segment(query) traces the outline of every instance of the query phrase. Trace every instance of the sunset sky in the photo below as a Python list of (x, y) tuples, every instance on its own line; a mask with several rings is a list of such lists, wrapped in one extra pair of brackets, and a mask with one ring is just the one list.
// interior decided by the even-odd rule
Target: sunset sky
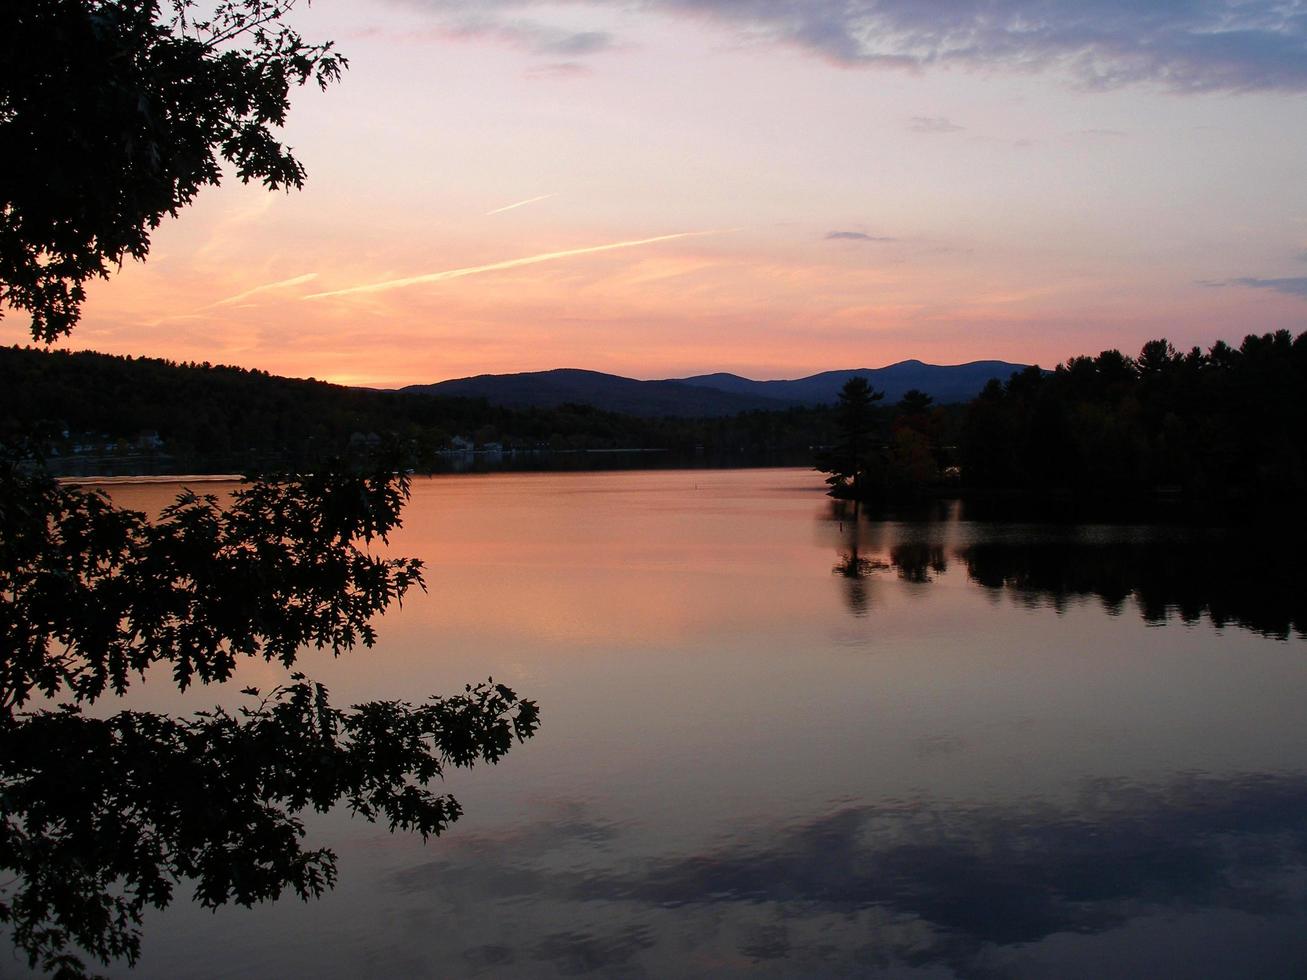
[[(1280, 328), (1307, 330), (1307, 2), (1070, 0), (590, 0), (572, 3), (430, 0), (321, 0), (292, 18), (308, 38), (333, 38), (352, 63), (340, 86), (298, 91), (286, 137), (310, 172), (304, 191), (281, 196), (229, 180), (156, 232), (151, 257), (92, 287), (83, 318), (65, 347), (229, 363), (353, 384), (390, 386), (484, 373), (576, 366), (648, 379), (724, 370), (759, 378), (791, 378), (833, 368), (873, 367), (910, 357), (947, 364), (988, 357), (1044, 364), (1166, 335), (1180, 347)], [(24, 318), (10, 312), (0, 324), (4, 344), (29, 342)]]

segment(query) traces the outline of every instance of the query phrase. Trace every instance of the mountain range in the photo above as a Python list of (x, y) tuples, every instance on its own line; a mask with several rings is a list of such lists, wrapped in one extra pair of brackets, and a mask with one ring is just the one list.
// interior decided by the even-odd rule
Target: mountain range
[(935, 365), (907, 359), (884, 367), (829, 371), (794, 380), (756, 381), (726, 372), (675, 379), (643, 381), (599, 372), (568, 368), (514, 374), (484, 375), (405, 387), (402, 391), (484, 399), (490, 403), (515, 408), (552, 408), (568, 403), (591, 405), (604, 410), (645, 417), (669, 416), (698, 417), (728, 416), (751, 410), (782, 410), (791, 407), (834, 403), (842, 386), (852, 377), (862, 376), (892, 404), (913, 388), (925, 392), (941, 404), (970, 401), (992, 377), (1004, 380), (1026, 366), (997, 360), (976, 361), (957, 365)]

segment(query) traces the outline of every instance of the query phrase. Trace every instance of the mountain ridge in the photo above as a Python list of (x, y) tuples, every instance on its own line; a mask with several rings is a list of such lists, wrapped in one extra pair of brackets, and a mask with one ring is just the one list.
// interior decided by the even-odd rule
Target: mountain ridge
[(604, 410), (644, 416), (716, 417), (754, 410), (773, 410), (833, 403), (849, 378), (862, 376), (892, 404), (913, 388), (925, 392), (941, 404), (968, 401), (992, 378), (1004, 379), (1028, 365), (996, 360), (978, 360), (955, 365), (934, 365), (912, 358), (882, 367), (825, 371), (798, 379), (757, 381), (727, 372), (657, 380), (641, 380), (577, 368), (503, 374), (484, 374), (427, 384), (405, 386), (401, 391), (453, 396), (485, 398), (488, 402), (516, 408), (553, 408), (569, 403), (590, 405)]

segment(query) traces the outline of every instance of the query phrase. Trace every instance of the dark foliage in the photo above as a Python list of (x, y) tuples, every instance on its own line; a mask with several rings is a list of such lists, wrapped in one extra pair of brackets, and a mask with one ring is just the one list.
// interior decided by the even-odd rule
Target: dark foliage
[(891, 410), (877, 406), (884, 395), (871, 389), (864, 377), (854, 377), (845, 384), (830, 421), (835, 433), (834, 444), (817, 455), (817, 469), (830, 474), (827, 480), (832, 496), (878, 504), (894, 499), (912, 498), (930, 490), (942, 489), (952, 458), (954, 437), (962, 410), (961, 406), (937, 407), (929, 395), (911, 388)]
[(71, 705), (24, 714), (14, 711), (39, 695), (92, 703), (108, 691), (119, 695), (152, 665), (167, 663), (178, 686), (229, 679), (243, 657), (258, 657), (291, 666), (305, 645), (340, 652), (376, 639), (370, 619), (422, 583), (419, 560), (375, 557), (367, 548), (396, 528), (409, 483), (389, 458), (364, 471), (342, 465), (292, 479), (252, 481), (223, 508), (216, 499), (183, 492), (156, 523), (97, 494), (63, 487), (11, 455), (0, 464), (0, 611), (5, 650), (0, 666), (0, 865), (18, 876), (11, 892), (0, 890), (0, 915), (33, 965), (72, 976), (82, 970), (70, 943), (102, 960), (137, 956), (143, 907), (167, 905), (176, 882), (194, 880), (196, 898), (207, 906), (274, 899), (286, 889), (310, 898), (334, 882), (334, 856), (302, 847), (298, 811), (346, 802), (355, 813), (425, 835), (439, 833), (461, 813), (456, 800), (425, 789), (449, 767), (497, 761), (514, 741), (534, 734), (538, 709), (502, 685), (479, 685), (454, 698), (434, 698), (420, 705), (380, 702), (333, 710), (323, 689), (294, 673), (291, 683), (235, 717), (219, 709), (187, 720), (133, 712), (92, 720)]
[(146, 906), (165, 907), (179, 882), (193, 882), (195, 899), (209, 909), (231, 902), (248, 905), (278, 897), (287, 889), (307, 900), (335, 884), (335, 856), (329, 849), (305, 849), (299, 813), (309, 807), (322, 812), (343, 800), (355, 814), (426, 835), (438, 834), (461, 815), (457, 800), (426, 788), (449, 767), (498, 762), (513, 742), (533, 735), (537, 721), (536, 706), (502, 685), (480, 684), (453, 698), (433, 698), (424, 703), (374, 702), (343, 711), (330, 707), (325, 689), (294, 674), (291, 683), (233, 715), (220, 709), (188, 719), (126, 711), (105, 719), (88, 718), (72, 706), (4, 720), (0, 745), (0, 866), (19, 877), (12, 895), (0, 892), (0, 915), (31, 964), (67, 977), (83, 974), (74, 945), (104, 962), (139, 957), (141, 916)]
[(967, 487), (1105, 499), (1176, 498), (1192, 516), (1223, 517), (1262, 511), (1282, 515), (1294, 513), (1307, 491), (1307, 334), (1279, 333), (1247, 336), (1237, 350), (1220, 341), (1205, 353), (1197, 348), (1180, 354), (1165, 339), (1146, 343), (1137, 359), (1107, 350), (1095, 358), (1077, 357), (1049, 373), (1034, 367), (1012, 376), (1005, 385), (993, 381), (969, 408), (961, 439), (962, 474)]
[[(418, 705), (387, 701), (333, 710), (324, 689), (298, 675), (236, 716), (219, 709), (187, 719), (135, 712), (88, 718), (80, 708), (166, 664), (178, 686), (230, 679), (242, 658), (257, 657), (291, 667), (306, 645), (338, 653), (376, 638), (370, 619), (422, 583), (419, 560), (375, 557), (369, 547), (395, 528), (409, 488), (401, 461), (382, 457), (369, 470), (316, 465), (306, 474), (250, 481), (224, 508), (216, 498), (185, 492), (156, 520), (115, 506), (103, 495), (56, 485), (34, 458), (51, 437), (38, 423), (78, 413), (94, 432), (130, 419), (143, 403), (126, 385), (85, 389), (30, 366), (43, 355), (28, 351), (10, 358), (0, 436), (16, 437), (23, 448), (0, 447), (0, 871), (0, 918), (31, 965), (69, 978), (84, 975), (83, 957), (137, 959), (143, 909), (168, 904), (175, 884), (191, 880), (203, 905), (250, 904), (290, 890), (307, 899), (335, 881), (334, 855), (304, 848), (298, 812), (346, 803), (356, 814), (426, 835), (439, 833), (461, 813), (456, 801), (426, 788), (449, 767), (497, 761), (513, 742), (535, 732), (537, 707), (502, 685), (481, 685)], [(327, 44), (308, 44), (282, 20), (297, 0), (30, 0), (0, 6), (0, 301), (30, 314), (33, 337), (50, 342), (77, 323), (87, 282), (129, 257), (144, 259), (153, 229), (221, 179), (224, 160), (242, 181), (259, 180), (270, 189), (300, 187), (305, 170), (273, 134), (284, 122), (292, 86), (335, 81), (345, 63)], [(145, 427), (189, 414), (185, 404), (164, 401)], [(220, 438), (200, 415), (195, 441)], [(20, 711), (40, 697), (48, 700), (34, 714)]]
[(24, 0), (0, 7), (0, 239), (0, 303), (31, 313), (33, 338), (48, 341), (68, 332), (78, 320), (88, 278), (107, 276), (126, 257), (145, 258), (153, 229), (191, 201), (202, 187), (219, 184), (225, 160), (242, 181), (258, 180), (271, 189), (300, 187), (305, 169), (273, 135), (286, 119), (290, 88), (313, 80), (323, 87), (338, 78), (346, 62), (327, 44), (309, 44), (281, 20), (297, 0), (221, 0), (204, 8), (189, 0)]
[(1049, 372), (1033, 366), (1013, 374), (1005, 384), (995, 380), (958, 415), (935, 406), (921, 392), (908, 392), (890, 417), (865, 404), (865, 394), (836, 409), (837, 444), (818, 460), (818, 468), (831, 474), (832, 495), (879, 503), (930, 493), (1001, 496), (1027, 501), (1065, 501), (1081, 508), (1079, 516), (1114, 519), (1138, 517), (1240, 522), (1263, 515), (1297, 520), (1297, 504), (1307, 493), (1307, 334), (1279, 333), (1247, 336), (1237, 349), (1219, 341), (1210, 350), (1179, 353), (1165, 339), (1148, 342), (1135, 359), (1110, 349), (1095, 357), (1077, 357)]
[(141, 513), (116, 507), (101, 493), (62, 486), (11, 457), (0, 459), (0, 623), (7, 647), (0, 663), (0, 711), (23, 706), (33, 694), (91, 702), (109, 690), (122, 695), (133, 676), (160, 662), (168, 663), (178, 686), (229, 679), (242, 657), (257, 656), (290, 666), (305, 644), (339, 653), (360, 641), (371, 647), (376, 637), (369, 619), (422, 583), (420, 560), (372, 556), (365, 546), (396, 527), (409, 482), (385, 459), (368, 473), (337, 465), (298, 478), (254, 481), (235, 493), (228, 509), (213, 497), (183, 492), (155, 523)]
[(865, 378), (856, 376), (847, 381), (841, 389), (834, 411), (835, 442), (819, 459), (818, 468), (830, 474), (827, 480), (834, 494), (860, 499), (876, 491), (884, 480), (879, 448), (878, 419), (874, 411), (875, 403), (883, 399), (883, 393), (873, 391)]

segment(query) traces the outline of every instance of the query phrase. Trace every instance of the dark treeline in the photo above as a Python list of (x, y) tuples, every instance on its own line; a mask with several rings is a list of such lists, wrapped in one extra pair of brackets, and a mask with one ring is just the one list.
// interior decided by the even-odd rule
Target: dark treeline
[(1237, 349), (1221, 341), (1206, 351), (1177, 352), (1165, 339), (1148, 342), (1136, 358), (1111, 349), (1093, 357), (1076, 357), (1050, 371), (1031, 366), (1004, 381), (992, 380), (961, 414), (940, 412), (925, 395), (913, 392), (888, 410), (865, 384), (847, 384), (835, 409), (836, 437), (818, 465), (828, 473), (833, 495), (874, 503), (943, 493), (1016, 500), (1029, 517), (1034, 504), (1065, 502), (1082, 518), (1090, 509), (1110, 518), (1170, 515), (1205, 520), (1239, 519), (1247, 515), (1294, 516), (1307, 490), (1307, 334), (1278, 333), (1247, 336)]
[(712, 419), (640, 418), (573, 404), (551, 409), (509, 409), (478, 400), (345, 387), (320, 381), (282, 378), (258, 370), (83, 352), (73, 353), (14, 347), (0, 349), (0, 425), (20, 433), (40, 432), (47, 444), (63, 455), (79, 447), (93, 451), (124, 452), (144, 447), (167, 454), (203, 459), (247, 452), (289, 454), (308, 458), (338, 452), (360, 439), (397, 438), (423, 454), (463, 446), (561, 450), (636, 448), (720, 452), (773, 452), (803, 450), (828, 436), (830, 410), (801, 408)]
[(272, 453), (310, 459), (339, 452), (353, 444), (395, 438), (415, 450), (419, 460), (451, 448), (594, 450), (637, 448), (706, 453), (720, 458), (733, 453), (793, 455), (818, 446), (835, 495), (871, 501), (945, 493), (1065, 501), (1129, 515), (1145, 502), (1184, 517), (1223, 519), (1245, 513), (1290, 514), (1307, 492), (1307, 336), (1281, 331), (1180, 353), (1164, 340), (1148, 342), (1136, 358), (1114, 350), (1070, 360), (1049, 372), (1035, 367), (991, 383), (970, 404), (940, 406), (918, 391), (887, 405), (870, 389), (844, 392), (840, 404), (710, 419), (641, 418), (573, 404), (547, 409), (512, 409), (468, 399), (353, 388), (274, 376), (263, 371), (97, 354), (0, 347), (0, 426), (21, 434), (39, 431), (57, 454), (148, 451), (199, 461), (245, 453)]
[(970, 404), (960, 439), (960, 465), (967, 487), (1117, 499), (1173, 496), (1197, 512), (1266, 506), (1281, 514), (1297, 509), (1307, 491), (1307, 334), (1279, 333), (1247, 336), (1237, 349), (1219, 341), (1208, 351), (1177, 352), (1165, 339), (1148, 342), (1136, 359), (1111, 350), (1094, 357), (1076, 357), (1049, 373), (1033, 368), (1012, 376), (1004, 385), (994, 381)]

